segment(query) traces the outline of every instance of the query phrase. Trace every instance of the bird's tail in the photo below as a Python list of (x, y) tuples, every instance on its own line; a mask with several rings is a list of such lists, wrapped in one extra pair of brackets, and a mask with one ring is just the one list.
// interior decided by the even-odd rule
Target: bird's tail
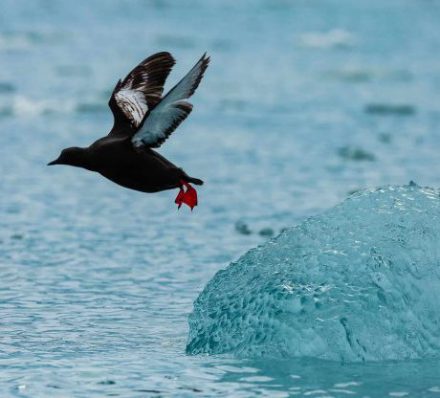
[(187, 176), (186, 175), (185, 179), (187, 182), (192, 183), (196, 185), (203, 185), (204, 182), (202, 180), (195, 178)]

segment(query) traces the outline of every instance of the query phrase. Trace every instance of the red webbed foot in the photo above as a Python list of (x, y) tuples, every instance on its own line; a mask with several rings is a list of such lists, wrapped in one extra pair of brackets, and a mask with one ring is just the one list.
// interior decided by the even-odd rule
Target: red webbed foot
[[(179, 192), (174, 202), (178, 205), (178, 210), (182, 206), (180, 205), (185, 204), (191, 208), (191, 211), (198, 204), (197, 193), (197, 192), (190, 184), (185, 181), (181, 180), (180, 182), (181, 184)], [(186, 189), (185, 191), (183, 187), (187, 188)]]
[(184, 192), (183, 187), (180, 187), (179, 193), (175, 199), (175, 202), (178, 206), (178, 208), (179, 210), (183, 202)]

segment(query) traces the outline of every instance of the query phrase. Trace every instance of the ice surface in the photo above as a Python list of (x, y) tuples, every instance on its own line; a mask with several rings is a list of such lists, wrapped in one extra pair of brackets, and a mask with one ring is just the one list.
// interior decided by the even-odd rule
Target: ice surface
[(276, 238), (250, 251), (237, 261), (215, 275), (195, 302), (194, 311), (189, 317), (190, 330), (187, 351), (191, 353), (233, 353), (239, 356), (308, 357), (348, 361), (379, 360), (431, 357), (440, 357), (440, 200), (438, 191), (411, 183), (407, 186), (383, 188), (354, 194), (342, 203), (321, 215), (307, 219), (301, 224), (284, 232)]

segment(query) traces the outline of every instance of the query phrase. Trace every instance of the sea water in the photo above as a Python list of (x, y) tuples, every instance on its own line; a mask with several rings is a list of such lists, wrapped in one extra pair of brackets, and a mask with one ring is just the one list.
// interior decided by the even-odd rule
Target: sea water
[[(436, 1), (267, 0), (245, 1), (48, 1), (0, 0), (0, 397), (20, 397), (271, 396), (370, 396), (440, 396), (440, 361), (433, 359), (355, 363), (307, 358), (271, 359), (239, 358), (233, 355), (189, 355), (185, 352), (193, 303), (215, 273), (249, 250), (308, 217), (321, 214), (360, 189), (417, 182), (421, 186), (440, 186), (439, 130), (440, 126), (440, 6)], [(85, 146), (109, 132), (113, 120), (106, 103), (114, 84), (142, 59), (158, 50), (171, 50), (178, 62), (166, 86), (170, 88), (206, 50), (213, 60), (194, 98), (194, 111), (161, 149), (161, 153), (207, 184), (199, 189), (199, 205), (192, 214), (186, 207), (176, 212), (174, 190), (152, 195), (122, 189), (97, 175), (70, 167), (45, 167), (66, 146)]]

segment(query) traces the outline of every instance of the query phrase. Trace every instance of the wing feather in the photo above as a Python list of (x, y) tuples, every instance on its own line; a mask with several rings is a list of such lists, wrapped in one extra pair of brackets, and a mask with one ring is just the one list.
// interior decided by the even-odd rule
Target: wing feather
[(195, 91), (200, 83), (204, 73), (209, 63), (209, 58), (205, 53), (196, 64), (185, 76), (180, 82), (176, 84), (160, 102), (155, 107), (146, 114), (138, 130), (132, 138), (132, 144), (136, 147), (146, 146), (156, 148), (160, 146), (192, 111), (192, 104), (186, 101)]
[(128, 74), (124, 80), (117, 83), (109, 101), (109, 105), (114, 115), (115, 121), (114, 129), (116, 132), (121, 125), (127, 125), (135, 130), (139, 127), (147, 112), (152, 109), (160, 102), (163, 91), (163, 86), (175, 62), (174, 58), (167, 52), (159, 52), (147, 58), (138, 65)]

